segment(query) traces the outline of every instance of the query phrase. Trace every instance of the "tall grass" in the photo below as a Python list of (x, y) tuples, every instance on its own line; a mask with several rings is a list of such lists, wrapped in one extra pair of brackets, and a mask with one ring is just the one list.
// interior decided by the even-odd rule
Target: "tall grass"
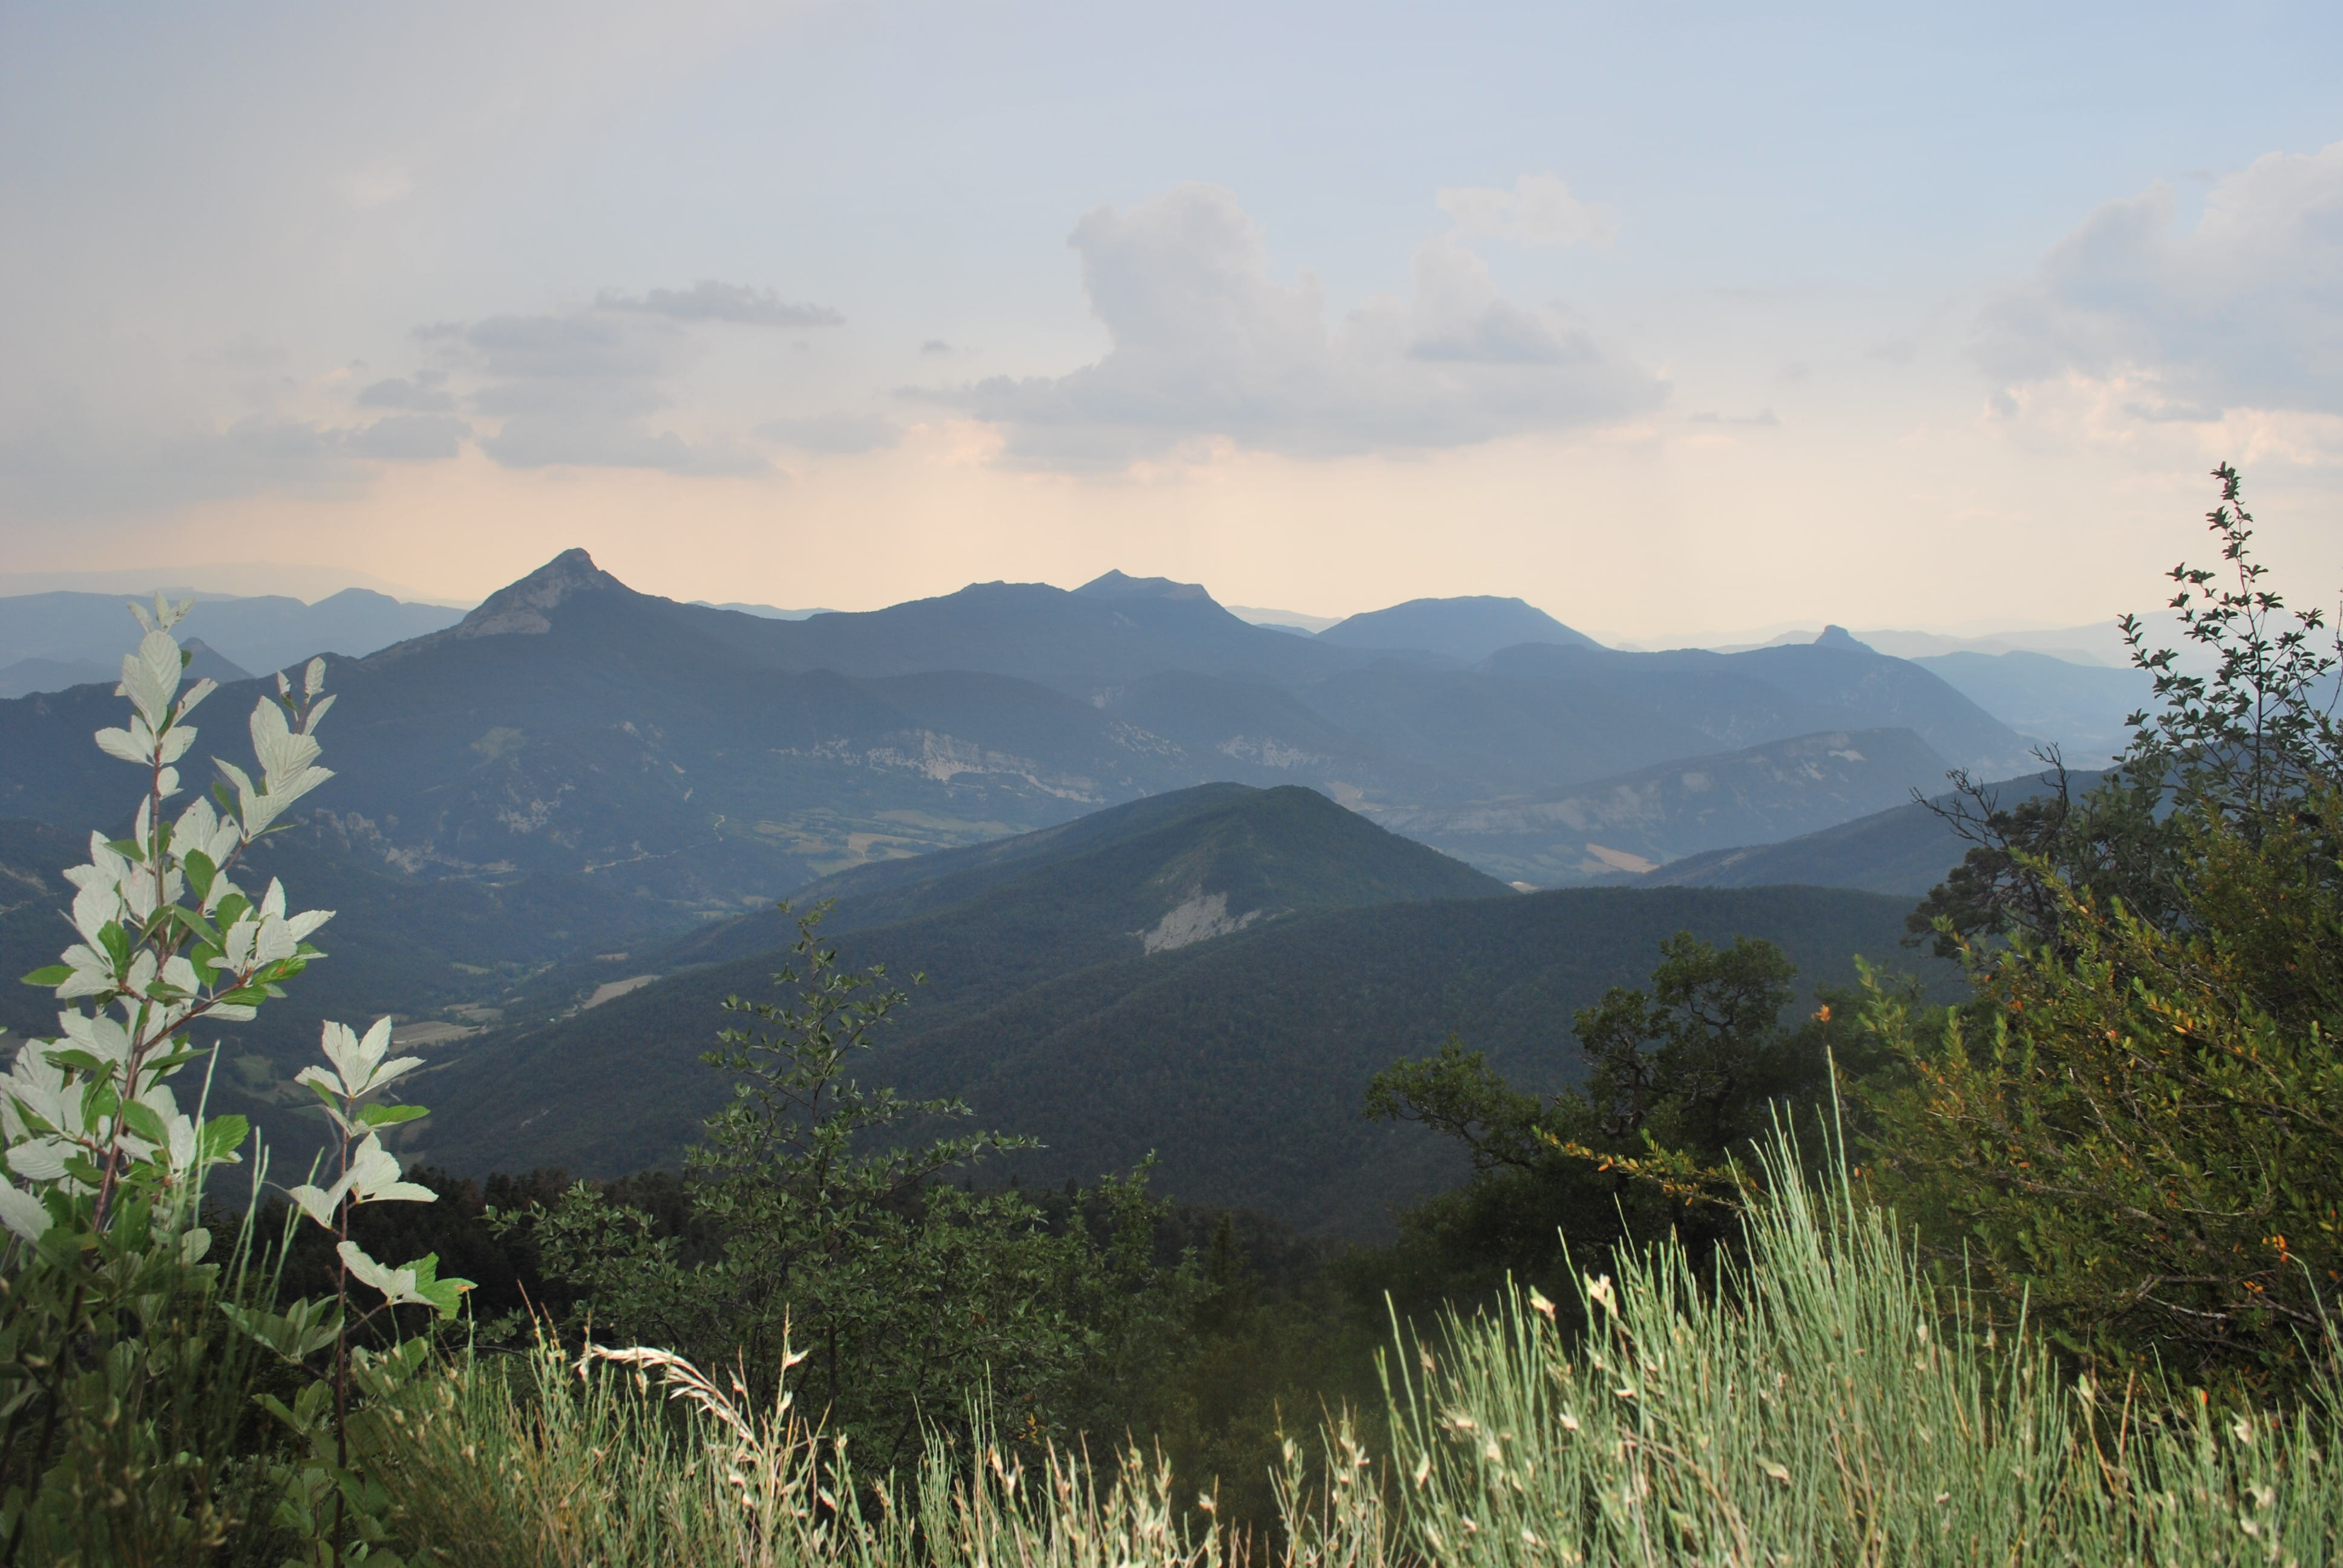
[(2338, 1412), (2331, 1382), (2311, 1405), (2286, 1415), (2220, 1413), (2195, 1402), (2066, 1380), (2038, 1339), (1977, 1334), (1928, 1279), (1886, 1213), (1860, 1201), (1844, 1182), (1823, 1191), (1797, 1180), (1789, 1151), (1777, 1145), (1769, 1161), (1774, 1197), (1748, 1217), (1745, 1263), (1708, 1288), (1694, 1281), (1676, 1247), (1655, 1247), (1613, 1281), (1581, 1282), (1587, 1334), (1569, 1343), (1534, 1299), (1407, 1346), (1392, 1381), (1403, 1549), (1441, 1563), (2313, 1563), (2335, 1561), (2343, 1486), (2329, 1452)]
[(1101, 1470), (1081, 1453), (1049, 1450), (1031, 1471), (1002, 1445), (930, 1443), (911, 1476), (860, 1477), (846, 1449), (796, 1417), (786, 1396), (760, 1410), (736, 1382), (719, 1382), (663, 1351), (591, 1351), (576, 1362), (542, 1339), (528, 1357), (460, 1362), (384, 1415), (374, 1433), (385, 1481), (421, 1560), (471, 1568), (677, 1568), (680, 1565), (929, 1564), (1100, 1568), (1126, 1564), (1218, 1568), (1224, 1557), (1208, 1510), (1183, 1511), (1168, 1468), (1131, 1452)]
[(546, 1345), (522, 1362), (462, 1362), (385, 1418), (386, 1478), (423, 1561), (461, 1564), (896, 1564), (1215, 1567), (1250, 1559), (1327, 1568), (1405, 1563), (2321, 1563), (2338, 1562), (2343, 1483), (2328, 1452), (2339, 1414), (2331, 1382), (2302, 1409), (2254, 1414), (2065, 1377), (2038, 1339), (1975, 1332), (1883, 1214), (1847, 1187), (1804, 1184), (1787, 1149), (1771, 1159), (1773, 1197), (1750, 1215), (1742, 1263), (1704, 1283), (1674, 1244), (1656, 1245), (1614, 1279), (1582, 1282), (1584, 1333), (1562, 1331), (1553, 1304), (1530, 1294), (1420, 1337), (1403, 1329), (1387, 1372), (1393, 1452), (1371, 1456), (1339, 1417), (1321, 1434), (1322, 1456), (1288, 1443), (1277, 1486), (1284, 1534), (1276, 1543), (1230, 1539), (1196, 1484), (1131, 1451), (1104, 1464), (1059, 1451), (1021, 1466), (1003, 1444), (932, 1445), (911, 1474), (864, 1478), (786, 1405), (752, 1411), (743, 1392), (658, 1352), (598, 1352), (576, 1362)]

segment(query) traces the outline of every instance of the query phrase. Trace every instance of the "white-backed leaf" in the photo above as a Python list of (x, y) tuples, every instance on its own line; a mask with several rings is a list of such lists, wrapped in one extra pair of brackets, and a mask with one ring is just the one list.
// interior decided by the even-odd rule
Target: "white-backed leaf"
[(31, 1194), (11, 1185), (0, 1184), (0, 1224), (27, 1241), (37, 1241), (52, 1224), (52, 1217), (46, 1208)]

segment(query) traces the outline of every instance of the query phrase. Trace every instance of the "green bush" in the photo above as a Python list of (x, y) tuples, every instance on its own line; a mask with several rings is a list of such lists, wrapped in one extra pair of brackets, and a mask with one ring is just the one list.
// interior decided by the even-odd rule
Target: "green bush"
[(2235, 471), (2222, 468), (2222, 503), (2209, 516), (2227, 575), (2180, 566), (2174, 604), (2210, 672), (2180, 674), (2176, 654), (2135, 648), (2163, 699), (2112, 777), (2071, 803), (2062, 789), (2043, 813), (1977, 819), (1985, 841), (1930, 904), (1938, 940), (1968, 965), (1974, 1001), (1943, 1013), (1879, 998), (1866, 1021), (1902, 1067), (1865, 1096), (1874, 1122), (1867, 1142), (1879, 1193), (1919, 1222), (1937, 1258), (1980, 1287), (1979, 1307), (2006, 1322), (2026, 1310), (2108, 1382), (2140, 1373), (2284, 1396), (2313, 1373), (2343, 1271), (2343, 741), (2331, 717), (2338, 648), (2318, 611), (2290, 615), (2251, 558)]

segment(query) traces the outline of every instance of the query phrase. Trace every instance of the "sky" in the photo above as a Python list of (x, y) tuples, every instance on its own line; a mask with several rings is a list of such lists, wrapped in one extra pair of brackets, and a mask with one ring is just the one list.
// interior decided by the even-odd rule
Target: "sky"
[(633, 587), (678, 598), (863, 609), (994, 578), (1076, 585), (1109, 568), (1204, 582), (1222, 602), (1337, 616), (1429, 594), (1516, 594), (1598, 637), (1637, 639), (1802, 623), (1948, 628), (2076, 625), (2160, 602), (2164, 569), (2201, 549), (2214, 463), (2238, 463), (2280, 588), (2331, 607), (2343, 578), (2343, 15), (2330, 5), (1817, 5), (1005, 3), (81, 6), (0, 4), (0, 575), (150, 571), (226, 590), (348, 581), (468, 601), (577, 545)]

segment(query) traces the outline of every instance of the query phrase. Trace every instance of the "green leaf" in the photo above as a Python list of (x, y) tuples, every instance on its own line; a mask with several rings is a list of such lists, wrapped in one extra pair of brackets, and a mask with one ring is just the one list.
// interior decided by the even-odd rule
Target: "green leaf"
[(416, 1272), (415, 1292), (431, 1304), (440, 1317), (444, 1319), (456, 1317), (461, 1294), (475, 1288), (475, 1282), (459, 1278), (440, 1279), (437, 1276), (437, 1256), (434, 1251), (405, 1266)]
[(246, 1117), (232, 1114), (208, 1119), (201, 1129), (198, 1139), (199, 1157), (208, 1162), (219, 1162), (235, 1153), (249, 1135), (249, 1122)]
[(198, 941), (216, 940), (217, 934), (199, 910), (184, 905), (172, 905), (165, 911), (172, 925)]
[(65, 984), (71, 977), (73, 970), (64, 964), (54, 964), (35, 970), (23, 978), (22, 983), (50, 989)]
[[(297, 1301), (280, 1314), (235, 1303), (222, 1303), (222, 1310), (238, 1329), (287, 1361), (299, 1365), (310, 1355), (334, 1342), (340, 1327), (340, 1316), (331, 1298)], [(278, 1406), (271, 1411), (297, 1431), (307, 1430), (291, 1413)]]
[(395, 1105), (372, 1104), (360, 1108), (359, 1118), (361, 1123), (370, 1129), (401, 1123), (418, 1119), (429, 1113), (427, 1108), (417, 1105), (402, 1104)]
[(133, 1132), (148, 1142), (159, 1146), (167, 1145), (169, 1131), (157, 1112), (141, 1102), (133, 1101), (120, 1106), (120, 1119)]

